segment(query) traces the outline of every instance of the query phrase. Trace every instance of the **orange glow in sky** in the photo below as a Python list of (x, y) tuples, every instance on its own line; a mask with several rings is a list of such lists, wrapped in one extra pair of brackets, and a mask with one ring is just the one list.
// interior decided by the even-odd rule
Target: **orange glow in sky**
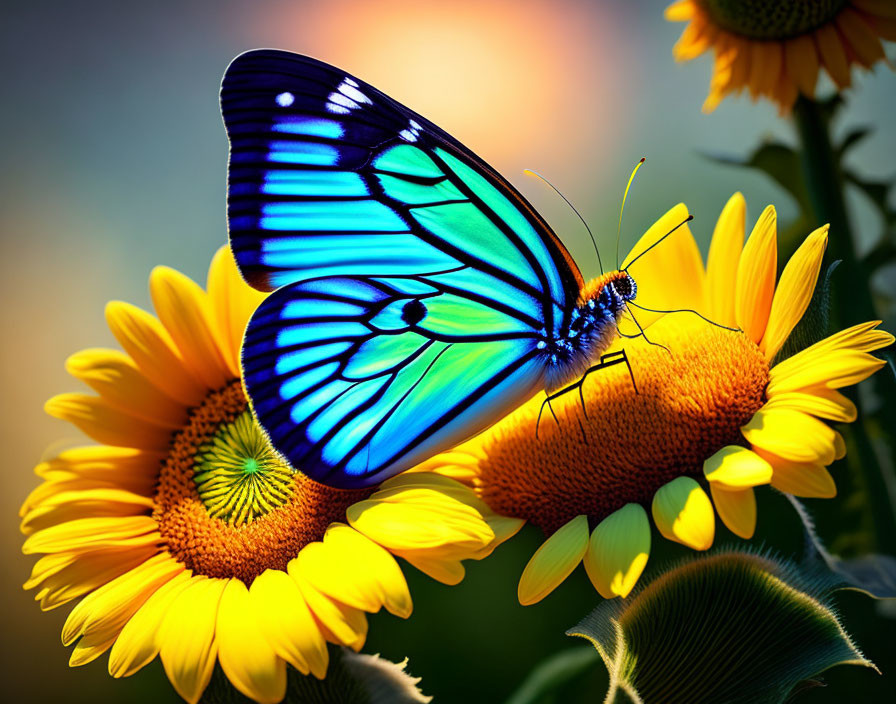
[(296, 5), (284, 10), (282, 5), (254, 4), (248, 29), (254, 39), (264, 39), (271, 46), (309, 54), (345, 69), (389, 94), (446, 129), (512, 179), (520, 182), (519, 170), (528, 167), (552, 172), (584, 166), (603, 156), (620, 140), (619, 132), (627, 122), (619, 95), (622, 79), (615, 65), (614, 44), (620, 41), (612, 31), (613, 23), (606, 11), (582, 6), (558, 8), (551, 2), (468, 2), (424, 2), (338, 0), (311, 5)]

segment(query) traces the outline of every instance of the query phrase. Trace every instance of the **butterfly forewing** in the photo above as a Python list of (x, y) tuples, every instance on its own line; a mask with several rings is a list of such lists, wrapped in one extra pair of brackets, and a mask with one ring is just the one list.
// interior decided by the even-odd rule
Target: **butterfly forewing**
[(229, 67), (222, 86), (222, 110), (231, 146), (228, 189), (230, 243), (244, 277), (257, 288), (274, 291), (251, 320), (243, 346), (244, 379), (255, 411), (277, 447), (296, 467), (317, 479), (339, 486), (360, 486), (376, 482), (483, 429), (538, 389), (545, 371), (537, 351), (538, 340), (566, 325), (581, 286), (581, 277), (559, 240), (511, 185), (446, 133), (365, 83), (321, 62), (289, 53), (264, 50), (241, 55)]

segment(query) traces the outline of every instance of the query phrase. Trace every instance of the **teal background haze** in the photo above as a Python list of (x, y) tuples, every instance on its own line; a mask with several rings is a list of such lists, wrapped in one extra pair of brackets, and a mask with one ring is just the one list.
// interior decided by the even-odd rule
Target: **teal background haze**
[[(310, 54), (356, 74), (440, 124), (507, 176), (553, 224), (588, 277), (598, 270), (587, 234), (565, 205), (542, 184), (521, 174), (528, 167), (548, 176), (583, 213), (597, 235), (605, 262), (612, 259), (620, 196), (632, 167), (642, 155), (648, 159), (631, 193), (623, 228), (623, 253), (658, 216), (682, 200), (696, 217), (691, 227), (704, 252), (716, 218), (727, 199), (738, 189), (747, 197), (749, 226), (768, 202), (776, 204), (782, 223), (797, 213), (793, 201), (763, 175), (708, 162), (700, 153), (741, 155), (767, 135), (792, 140), (792, 128), (768, 103), (729, 98), (711, 116), (700, 113), (712, 66), (707, 56), (684, 65), (672, 62), (672, 47), (683, 27), (663, 20), (664, 3), (638, 1), (382, 2), (72, 2), (6, 1), (0, 17), (0, 155), (0, 265), (3, 483), (0, 508), (3, 699), (16, 702), (178, 702), (157, 661), (130, 679), (115, 681), (106, 674), (106, 656), (80, 669), (69, 669), (59, 633), (70, 605), (44, 615), (21, 588), (35, 559), (22, 556), (17, 511), (36, 481), (31, 468), (55, 448), (80, 442), (75, 429), (43, 414), (42, 403), (56, 393), (80, 388), (62, 369), (66, 356), (82, 348), (115, 345), (104, 323), (103, 306), (112, 298), (150, 307), (146, 278), (154, 265), (169, 264), (203, 283), (211, 255), (226, 241), (225, 194), (227, 143), (216, 100), (220, 79), (230, 59), (247, 49), (274, 47)], [(407, 623), (385, 613), (372, 617), (367, 652), (403, 660), (437, 702), (500, 702), (541, 658), (577, 643), (562, 634), (599, 600), (581, 568), (543, 603), (526, 609), (516, 604), (516, 584), (525, 562), (543, 538), (530, 527), (486, 561), (469, 564), (467, 580), (457, 589), (436, 584), (405, 564), (416, 608)], [(883, 701), (896, 678), (893, 640), (895, 611), (853, 594), (840, 600), (847, 630), (883, 672), (841, 666), (826, 676), (830, 688), (802, 693), (796, 701), (835, 702), (850, 695)], [(851, 157), (867, 177), (892, 177), (896, 152), (896, 76), (882, 65), (872, 75), (859, 75), (838, 128), (868, 124), (877, 130)], [(766, 491), (761, 498), (759, 539), (780, 549), (799, 549), (799, 525)], [(866, 202), (851, 201), (865, 247), (880, 226)], [(655, 537), (651, 566), (684, 554)], [(602, 668), (590, 676), (584, 702), (603, 699)], [(719, 525), (717, 544), (735, 543), (734, 537)]]

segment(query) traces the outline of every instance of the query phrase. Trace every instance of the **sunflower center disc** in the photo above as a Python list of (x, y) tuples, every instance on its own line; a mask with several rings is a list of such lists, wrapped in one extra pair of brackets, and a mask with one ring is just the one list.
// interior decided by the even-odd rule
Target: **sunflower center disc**
[(846, 3), (846, 0), (698, 0), (717, 25), (735, 34), (756, 39), (786, 39), (810, 32), (822, 26), (834, 18)]
[(520, 409), (483, 435), (479, 482), (485, 501), (497, 512), (527, 519), (550, 534), (576, 516), (587, 515), (593, 525), (631, 501), (648, 505), (657, 489), (677, 476), (702, 476), (702, 462), (726, 444), (745, 445), (740, 429), (764, 403), (764, 391), (768, 381), (768, 366), (758, 348), (744, 335), (704, 324), (684, 327), (667, 316), (648, 329), (650, 340), (670, 347), (672, 354), (641, 339), (626, 341), (625, 349), (633, 365), (637, 394), (625, 365), (614, 366), (588, 376), (584, 388), (585, 410), (575, 390), (551, 402), (557, 421), (545, 407), (536, 438), (535, 430), (540, 398)]
[(209, 394), (203, 403), (192, 411), (187, 426), (173, 437), (170, 452), (161, 468), (154, 515), (170, 553), (199, 575), (223, 578), (236, 577), (248, 584), (266, 569), (284, 569), (306, 544), (321, 539), (329, 523), (345, 520), (345, 508), (369, 495), (372, 491), (346, 491), (324, 486), (293, 470), (274, 452), (250, 411), (239, 379), (219, 390)]

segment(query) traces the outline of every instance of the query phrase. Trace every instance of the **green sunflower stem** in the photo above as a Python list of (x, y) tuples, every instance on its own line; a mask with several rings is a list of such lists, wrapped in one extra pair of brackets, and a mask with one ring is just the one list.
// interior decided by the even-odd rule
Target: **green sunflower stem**
[[(862, 322), (878, 319), (869, 284), (856, 255), (855, 244), (845, 199), (845, 183), (838, 153), (832, 143), (830, 129), (830, 112), (816, 101), (800, 96), (794, 108), (793, 117), (799, 138), (802, 168), (812, 210), (809, 214), (815, 227), (830, 223), (830, 234), (826, 256), (830, 261), (841, 260), (833, 283), (832, 317), (837, 330)], [(848, 428), (853, 440), (851, 449), (855, 451), (846, 457), (851, 477), (862, 484), (870, 505), (874, 525), (875, 543), (870, 549), (891, 550), (896, 541), (896, 508), (892, 504), (881, 464), (875, 452), (865, 424), (861, 419)], [(876, 384), (884, 407), (883, 413), (886, 418), (896, 418), (896, 392), (891, 378), (877, 380)]]

